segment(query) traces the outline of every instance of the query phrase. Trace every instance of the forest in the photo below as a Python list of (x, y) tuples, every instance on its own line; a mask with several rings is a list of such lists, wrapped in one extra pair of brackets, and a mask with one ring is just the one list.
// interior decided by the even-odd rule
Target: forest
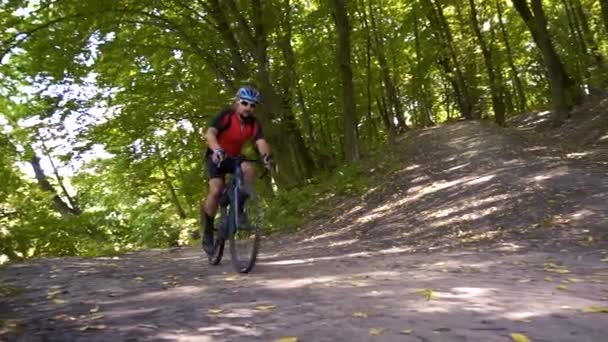
[(261, 91), (264, 101), (256, 114), (272, 147), (275, 163), (274, 177), (259, 184), (265, 200), (268, 232), (288, 230), (298, 225), (319, 196), (335, 193), (356, 194), (366, 181), (360, 175), (362, 158), (380, 158), (402, 133), (455, 120), (485, 120), (504, 127), (510, 117), (533, 111), (551, 111), (550, 126), (561, 126), (572, 114), (572, 109), (590, 97), (604, 94), (608, 83), (608, 0), (196, 0), (101, 1), (91, 0), (0, 0), (0, 251), (0, 263), (34, 257), (76, 255), (87, 256), (104, 255), (144, 248), (178, 246), (193, 243), (190, 231), (198, 229), (199, 206), (208, 186), (203, 166), (204, 134), (212, 118), (232, 101), (239, 86), (252, 85)]

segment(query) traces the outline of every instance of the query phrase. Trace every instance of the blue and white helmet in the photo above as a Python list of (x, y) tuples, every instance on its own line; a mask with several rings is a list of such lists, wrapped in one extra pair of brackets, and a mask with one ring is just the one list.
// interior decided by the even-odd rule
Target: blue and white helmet
[(255, 89), (251, 87), (247, 86), (242, 86), (238, 91), (236, 95), (237, 99), (240, 99), (248, 101), (252, 103), (256, 103), (257, 104), (261, 102), (261, 96), (259, 92)]

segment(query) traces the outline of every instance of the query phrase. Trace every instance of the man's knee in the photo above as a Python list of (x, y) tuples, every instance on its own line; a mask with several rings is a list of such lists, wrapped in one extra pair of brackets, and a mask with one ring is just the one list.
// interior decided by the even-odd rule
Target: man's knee
[(255, 171), (254, 165), (252, 163), (246, 162), (248, 163), (244, 163), (241, 165), (243, 172), (246, 177), (251, 176), (253, 176)]
[(209, 197), (216, 199), (220, 197), (223, 188), (223, 184), (220, 182), (210, 182), (209, 187)]

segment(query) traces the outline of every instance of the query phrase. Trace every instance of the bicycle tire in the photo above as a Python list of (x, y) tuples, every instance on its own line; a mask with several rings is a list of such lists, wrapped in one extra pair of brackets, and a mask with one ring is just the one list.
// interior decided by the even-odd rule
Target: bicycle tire
[(232, 259), (232, 263), (236, 271), (240, 273), (249, 273), (254, 267), (259, 249), (261, 235), (262, 213), (262, 209), (256, 198), (255, 194), (251, 191), (243, 209), (244, 215), (241, 216), (241, 220), (237, 219), (235, 210), (231, 210), (229, 214), (234, 215), (233, 218), (238, 224), (234, 233), (230, 235), (230, 250)]
[(225, 220), (227, 213), (226, 207), (220, 207), (220, 225), (219, 229), (215, 232), (214, 237), (214, 247), (213, 254), (208, 256), (209, 263), (214, 266), (219, 264), (222, 260), (225, 244)]

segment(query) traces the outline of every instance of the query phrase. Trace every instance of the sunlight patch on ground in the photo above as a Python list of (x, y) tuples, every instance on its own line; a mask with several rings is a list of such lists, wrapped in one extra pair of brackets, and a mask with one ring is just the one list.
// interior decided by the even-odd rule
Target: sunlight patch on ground
[(578, 211), (571, 214), (570, 215), (573, 219), (577, 219), (577, 220), (586, 218), (594, 215), (595, 213), (594, 211), (586, 209), (582, 209)]
[(410, 252), (414, 250), (414, 248), (410, 247), (397, 247), (395, 246), (393, 247), (379, 251), (379, 254), (394, 254)]
[(494, 175), (487, 175), (489, 176), (480, 177), (478, 178), (465, 183), (465, 185), (474, 185), (486, 182), (494, 178), (496, 176)]
[(568, 167), (559, 167), (561, 168), (557, 168), (545, 173), (537, 175), (532, 178), (535, 181), (540, 181), (549, 179), (561, 176), (568, 175), (569, 171)]
[[(355, 221), (358, 223), (365, 223), (384, 216), (386, 212), (416, 200), (424, 196), (459, 185), (463, 184), (468, 186), (475, 185), (489, 181), (495, 177), (495, 175), (485, 175), (487, 176), (475, 177), (465, 177), (452, 181), (446, 181), (444, 180), (430, 184), (424, 184), (412, 187), (407, 191), (408, 195), (396, 201), (390, 202), (380, 206), (372, 210), (366, 215), (360, 217)], [(496, 200), (500, 197), (496, 196), (497, 197), (491, 197), (487, 200)], [(474, 207), (484, 202), (473, 202)], [(478, 218), (475, 215), (472, 219)], [(493, 209), (492, 212), (498, 209)], [(488, 215), (486, 213), (481, 215)]]
[[(426, 212), (420, 213), (424, 215), (429, 219), (435, 219), (445, 217), (452, 214), (462, 211), (474, 210), (474, 208), (487, 204), (506, 201), (514, 196), (513, 194), (500, 194), (502, 195), (489, 196), (484, 198), (478, 199), (466, 199), (466, 205), (461, 206), (453, 204), (450, 208), (440, 209), (434, 208), (430, 213)], [(434, 223), (434, 226), (437, 227), (463, 218), (467, 215), (461, 215), (463, 216), (455, 217), (449, 222), (445, 220)], [(490, 213), (499, 209), (495, 206), (493, 206), (485, 210), (491, 209)]]
[(468, 162), (457, 166), (455, 166), (446, 170), (446, 171), (451, 172), (465, 167), (471, 164), (469, 163), (471, 162)]
[(450, 293), (440, 293), (438, 297), (441, 298), (472, 298), (492, 294), (489, 292), (497, 292), (497, 289), (486, 288), (464, 287), (456, 287), (452, 288)]
[(349, 239), (351, 240), (346, 240), (334, 242), (329, 243), (329, 247), (333, 247), (349, 245), (359, 242), (359, 239)]
[[(128, 299), (124, 298), (118, 298), (115, 300), (105, 302), (105, 304), (123, 304), (126, 302), (148, 302), (166, 299), (174, 300), (180, 298), (190, 298), (199, 296), (205, 293), (207, 290), (207, 286), (180, 286), (164, 290), (144, 293), (138, 295), (129, 297)], [(134, 310), (138, 312), (128, 313), (129, 314), (136, 314), (140, 311)], [(141, 309), (145, 312), (149, 311), (149, 309)]]
[(340, 277), (336, 276), (324, 276), (322, 277), (306, 277), (298, 279), (290, 278), (280, 279), (276, 279), (258, 282), (258, 283), (268, 288), (275, 289), (293, 289), (305, 287), (316, 284), (321, 284), (339, 281)]
[(302, 240), (302, 242), (311, 242), (319, 239), (331, 237), (341, 235), (340, 230), (336, 230), (332, 231), (318, 235), (315, 235), (309, 238)]
[(354, 207), (346, 212), (347, 213), (342, 214), (342, 217), (352, 214), (363, 209), (363, 207), (362, 205), (358, 205)]
[(578, 153), (568, 153), (567, 156), (568, 158), (579, 159), (584, 157), (592, 153), (588, 152), (580, 152)]
[(497, 251), (506, 252), (514, 252), (519, 250), (523, 247), (522, 246), (515, 243), (501, 243), (497, 249), (496, 248)]
[(478, 210), (464, 214), (459, 216), (455, 216), (447, 219), (439, 220), (433, 222), (428, 225), (437, 228), (454, 223), (461, 222), (472, 221), (477, 220), (494, 213), (501, 209), (498, 207), (494, 206), (482, 210)]
[(320, 261), (338, 260), (340, 259), (356, 257), (368, 257), (373, 255), (369, 252), (359, 252), (355, 253), (351, 253), (342, 255), (321, 257), (314, 258), (298, 259), (284, 260), (269, 262), (262, 262), (258, 264), (265, 265), (277, 265), (281, 266), (288, 265), (302, 264)]

